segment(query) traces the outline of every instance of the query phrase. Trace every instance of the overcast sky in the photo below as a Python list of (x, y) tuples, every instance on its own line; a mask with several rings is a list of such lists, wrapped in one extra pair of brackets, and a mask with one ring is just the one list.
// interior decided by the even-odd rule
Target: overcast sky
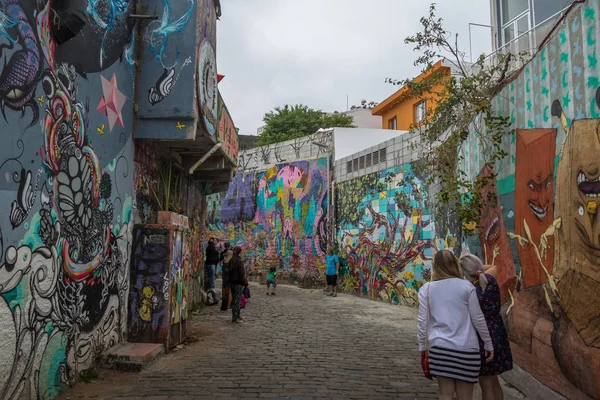
[[(326, 111), (346, 111), (346, 94), (350, 105), (359, 104), (362, 99), (380, 102), (398, 89), (384, 82), (386, 77), (402, 79), (416, 75), (420, 71), (412, 65), (416, 57), (410, 45), (404, 44), (404, 38), (418, 31), (420, 27), (419, 19), (428, 13), (429, 0), (221, 0), (223, 15), (218, 23), (217, 56), (219, 73), (226, 76), (219, 87), (236, 125), (242, 134), (255, 134), (265, 112), (278, 105), (302, 103), (314, 108)], [(464, 51), (469, 52), (468, 23), (490, 24), (489, 0), (438, 0), (438, 15), (444, 19), (446, 30), (459, 34), (459, 42)], [(472, 27), (473, 54), (489, 53), (491, 37), (489, 28)]]

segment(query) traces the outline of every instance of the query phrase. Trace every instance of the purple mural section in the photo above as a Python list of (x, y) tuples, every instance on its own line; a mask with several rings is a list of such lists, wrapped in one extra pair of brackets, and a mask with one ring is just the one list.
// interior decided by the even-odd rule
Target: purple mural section
[(240, 172), (237, 173), (230, 184), (226, 195), (222, 202), (220, 218), (222, 222), (251, 221), (254, 217), (256, 209), (256, 173), (253, 171), (248, 173)]

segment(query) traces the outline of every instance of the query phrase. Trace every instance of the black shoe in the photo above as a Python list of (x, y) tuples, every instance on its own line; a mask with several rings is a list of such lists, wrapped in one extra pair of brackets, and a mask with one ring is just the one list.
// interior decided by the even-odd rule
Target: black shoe
[(276, 294), (277, 293), (272, 293), (271, 296), (275, 296)]
[(267, 296), (271, 295), (269, 294), (271, 293), (266, 293)]

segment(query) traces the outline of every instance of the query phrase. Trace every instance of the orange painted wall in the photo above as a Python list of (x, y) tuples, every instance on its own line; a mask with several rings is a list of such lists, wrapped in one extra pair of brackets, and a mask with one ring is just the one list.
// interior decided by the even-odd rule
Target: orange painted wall
[[(373, 115), (380, 115), (382, 118), (382, 129), (388, 129), (389, 120), (396, 117), (397, 121), (397, 130), (410, 130), (411, 126), (415, 121), (416, 117), (416, 113), (415, 106), (424, 99), (428, 100), (427, 103), (427, 109), (435, 110), (436, 104), (440, 98), (439, 94), (443, 88), (443, 85), (436, 85), (428, 95), (420, 97), (411, 97), (406, 94), (406, 87), (401, 88), (392, 95), (386, 99), (378, 106), (373, 111)], [(442, 69), (450, 73), (450, 68), (442, 66), (440, 61), (434, 67), (435, 70)], [(427, 77), (423, 74), (414, 79), (417, 82)]]

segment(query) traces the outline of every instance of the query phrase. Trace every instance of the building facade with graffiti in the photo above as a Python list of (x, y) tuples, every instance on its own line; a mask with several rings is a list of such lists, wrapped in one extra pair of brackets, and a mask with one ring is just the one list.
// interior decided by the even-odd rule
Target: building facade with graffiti
[[(152, 143), (139, 140), (162, 126), (170, 140), (165, 148), (181, 150), (172, 161), (187, 172), (178, 184), (192, 199), (181, 201), (194, 221), (204, 222), (202, 194), (208, 180), (218, 185), (229, 180), (237, 158), (237, 131), (218, 93), (215, 62), (216, 20), (221, 8), (216, 0), (152, 1), (141, 8), (130, 0), (48, 1), (0, 0), (0, 129), (5, 140), (0, 153), (0, 313), (0, 399), (51, 399), (68, 388), (96, 363), (103, 352), (127, 338), (129, 309), (136, 309), (140, 318), (150, 319), (155, 307), (152, 289), (145, 289), (139, 306), (131, 307), (130, 289), (131, 235), (134, 223), (156, 223), (157, 198), (161, 198), (157, 153)], [(198, 256), (184, 253), (185, 239), (199, 249), (199, 236), (192, 238), (192, 227), (188, 235), (180, 235), (169, 263), (187, 273), (184, 261), (197, 264)], [(190, 109), (178, 115), (170, 104), (173, 96), (189, 98)], [(218, 176), (205, 176), (205, 166), (226, 165)], [(173, 283), (177, 301), (184, 296), (186, 285), (178, 281)], [(173, 318), (184, 319), (186, 308), (177, 306)], [(215, 148), (203, 166), (197, 163), (199, 157)], [(139, 20), (131, 15), (156, 15), (158, 19)], [(153, 106), (154, 120), (141, 122)], [(195, 99), (200, 93), (203, 102), (197, 107)], [(201, 69), (206, 80), (195, 79)]]
[(287, 280), (308, 283), (320, 280), (328, 241), (329, 184), (332, 167), (330, 163), (333, 149), (333, 130), (318, 132), (307, 137), (243, 151), (239, 156), (239, 169), (226, 192), (208, 196), (208, 226), (210, 233), (220, 240), (227, 240), (244, 248), (248, 270), (259, 275), (275, 265)]

